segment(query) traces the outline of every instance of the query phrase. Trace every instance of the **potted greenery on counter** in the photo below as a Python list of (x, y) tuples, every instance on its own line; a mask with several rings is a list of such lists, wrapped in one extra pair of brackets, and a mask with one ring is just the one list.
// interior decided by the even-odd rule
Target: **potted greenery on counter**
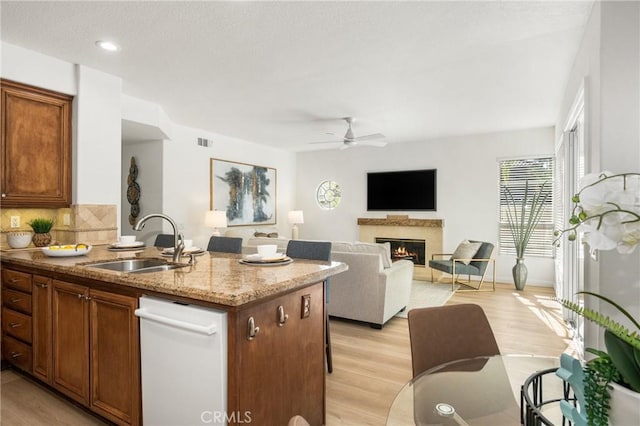
[(51, 242), (52, 238), (50, 232), (53, 226), (54, 222), (52, 219), (46, 218), (35, 218), (27, 223), (34, 231), (34, 235), (32, 239), (33, 242), (36, 247), (41, 247), (48, 246)]
[[(586, 349), (597, 357), (586, 362), (584, 385), (586, 415), (589, 425), (626, 424), (640, 424), (640, 323), (622, 306), (609, 298), (593, 292), (583, 291), (582, 294), (597, 298), (612, 306), (627, 319), (635, 330), (631, 330), (620, 323), (601, 313), (566, 300), (561, 301), (562, 305), (605, 329), (604, 338), (606, 352), (594, 349)], [(555, 233), (557, 240), (566, 232), (570, 241), (576, 240), (578, 232), (584, 232), (583, 240), (594, 250), (616, 250), (622, 254), (631, 254), (640, 242), (640, 173), (613, 174), (608, 172), (584, 176), (582, 189), (571, 199), (574, 205), (569, 228)], [(609, 398), (615, 388), (617, 398), (627, 397), (629, 401), (629, 413), (621, 414), (608, 411), (610, 407), (621, 407), (620, 403)], [(616, 387), (612, 384), (622, 385)]]

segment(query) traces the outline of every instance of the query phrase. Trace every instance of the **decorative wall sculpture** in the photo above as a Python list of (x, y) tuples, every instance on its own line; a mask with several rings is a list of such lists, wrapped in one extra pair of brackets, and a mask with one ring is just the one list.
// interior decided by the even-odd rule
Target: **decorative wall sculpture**
[(133, 226), (136, 222), (140, 211), (139, 201), (141, 193), (140, 186), (136, 181), (138, 174), (138, 168), (135, 161), (135, 157), (131, 157), (130, 167), (129, 172), (128, 178), (127, 199), (131, 206), (130, 211), (129, 219), (129, 223)]

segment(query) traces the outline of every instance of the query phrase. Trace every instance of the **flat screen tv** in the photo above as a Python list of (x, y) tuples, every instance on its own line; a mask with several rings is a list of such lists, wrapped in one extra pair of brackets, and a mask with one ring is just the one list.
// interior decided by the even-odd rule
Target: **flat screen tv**
[(418, 170), (371, 172), (367, 173), (367, 211), (436, 211), (437, 169), (428, 169), (426, 170)]

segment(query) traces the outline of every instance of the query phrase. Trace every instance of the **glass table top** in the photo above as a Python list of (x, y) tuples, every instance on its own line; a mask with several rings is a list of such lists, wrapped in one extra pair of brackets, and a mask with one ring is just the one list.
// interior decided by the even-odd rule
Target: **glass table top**
[[(525, 355), (498, 355), (457, 361), (445, 364), (424, 372), (406, 384), (396, 397), (390, 409), (387, 420), (387, 426), (421, 425), (520, 425), (520, 389), (525, 380), (535, 372), (558, 366), (560, 358)], [(562, 380), (557, 380), (557, 389), (545, 389), (545, 392), (552, 392), (562, 396)]]

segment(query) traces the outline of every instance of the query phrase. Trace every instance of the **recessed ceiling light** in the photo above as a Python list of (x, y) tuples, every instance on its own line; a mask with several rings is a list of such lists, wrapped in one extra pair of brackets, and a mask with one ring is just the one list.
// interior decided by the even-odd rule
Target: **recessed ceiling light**
[(119, 51), (120, 47), (116, 44), (112, 42), (99, 40), (95, 42), (96, 46), (108, 51)]

